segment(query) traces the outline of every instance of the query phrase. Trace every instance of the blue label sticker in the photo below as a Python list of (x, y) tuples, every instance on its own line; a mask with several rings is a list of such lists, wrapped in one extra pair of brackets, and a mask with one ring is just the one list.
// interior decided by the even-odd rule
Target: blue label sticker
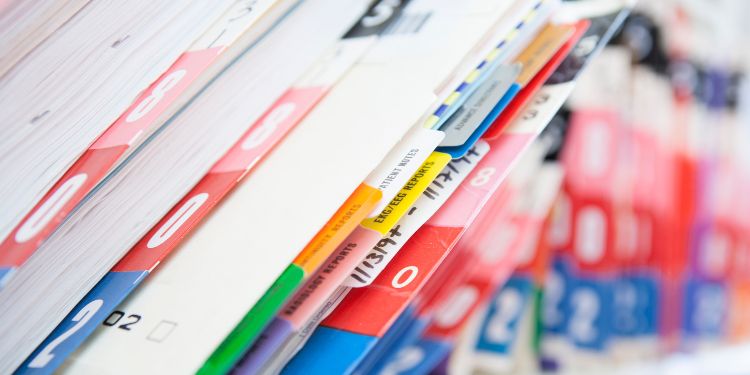
[(10, 267), (0, 267), (0, 289), (2, 289), (9, 279), (15, 269), (16, 268)]
[(692, 279), (687, 281), (684, 298), (683, 321), (683, 329), (688, 336), (700, 338), (719, 338), (723, 336), (727, 322), (728, 300), (728, 294), (726, 286), (719, 282)]
[(440, 364), (442, 360), (450, 354), (452, 347), (449, 343), (437, 340), (423, 339), (418, 340), (416, 344), (404, 347), (394, 356), (388, 361), (381, 371), (375, 373), (379, 374), (404, 375), (413, 375), (428, 374)]
[(566, 306), (569, 296), (572, 282), (572, 278), (569, 264), (564, 258), (558, 257), (553, 262), (552, 267), (547, 274), (545, 281), (543, 293), (541, 317), (543, 330), (545, 334), (558, 335), (565, 335), (568, 318)]
[(303, 348), (298, 352), (281, 372), (283, 374), (351, 374), (365, 356), (373, 347), (377, 341), (376, 337), (359, 334), (327, 327), (318, 327)]
[(505, 93), (498, 103), (496, 104), (488, 115), (480, 124), (469, 137), (464, 144), (459, 146), (443, 147), (438, 147), (436, 151), (450, 154), (453, 159), (463, 158), (466, 154), (477, 141), (489, 128), (499, 116), (505, 108), (521, 89), (520, 85), (514, 82)]
[(17, 370), (17, 374), (50, 374), (90, 336), (124, 299), (147, 273), (147, 271), (133, 271), (131, 272), (110, 272), (87, 294), (54, 330)]
[(506, 284), (497, 290), (489, 303), (489, 307), (482, 321), (480, 333), (475, 346), (477, 350), (505, 354), (510, 354), (517, 337), (520, 323), (525, 313), (529, 312), (528, 308), (532, 300), (533, 284), (531, 280), (525, 277), (515, 276), (510, 278)]
[(656, 335), (658, 331), (660, 292), (658, 281), (652, 276), (633, 276), (627, 275), (614, 282), (614, 307), (612, 327), (614, 335), (631, 338), (652, 335)]
[(600, 351), (605, 349), (611, 334), (611, 320), (614, 302), (613, 283), (606, 278), (578, 277), (573, 280), (566, 307), (568, 316), (566, 330), (566, 337), (577, 347), (591, 350)]
[(388, 360), (398, 354), (401, 349), (409, 346), (417, 342), (429, 323), (428, 317), (417, 317), (415, 305), (409, 305), (378, 342), (375, 347), (357, 369), (356, 373), (379, 373)]

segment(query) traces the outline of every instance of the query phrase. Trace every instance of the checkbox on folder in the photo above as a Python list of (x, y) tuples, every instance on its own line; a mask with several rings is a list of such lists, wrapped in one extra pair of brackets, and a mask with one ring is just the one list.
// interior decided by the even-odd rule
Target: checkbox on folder
[(148, 334), (147, 338), (149, 341), (158, 342), (162, 342), (167, 339), (177, 326), (177, 323), (169, 321), (163, 320)]

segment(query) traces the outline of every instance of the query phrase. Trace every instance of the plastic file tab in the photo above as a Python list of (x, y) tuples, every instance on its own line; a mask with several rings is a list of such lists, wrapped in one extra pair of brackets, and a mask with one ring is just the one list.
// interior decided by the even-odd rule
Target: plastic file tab
[(440, 143), (441, 148), (458, 147), (465, 144), (476, 130), (486, 121), (492, 122), (497, 115), (502, 109), (500, 105), (501, 99), (506, 95), (521, 71), (521, 65), (501, 65), (492, 73), (454, 114), (441, 126), (440, 130), (446, 133), (446, 138)]
[(312, 330), (308, 322), (315, 321), (315, 316), (321, 314), (321, 309), (331, 308), (330, 296), (335, 296), (337, 289), (368, 250), (395, 243), (394, 239), (402, 235), (394, 224), (409, 208), (450, 159), (448, 155), (434, 152), (422, 164), (391, 201), (372, 219), (365, 219), (348, 235), (309, 279), (291, 298), (281, 311), (276, 319), (249, 353), (242, 368), (242, 372), (256, 372), (261, 362), (271, 367), (276, 363), (287, 360), (286, 356), (297, 348), (306, 337), (305, 331)]
[[(583, 20), (576, 23), (573, 31), (569, 37), (549, 59), (544, 66), (539, 69), (534, 75), (532, 79), (526, 83), (514, 99), (495, 121), (484, 136), (488, 139), (493, 139), (500, 135), (505, 128), (516, 119), (535, 94), (550, 77), (567, 57), (588, 28), (590, 23), (586, 20)], [(527, 61), (527, 66), (535, 66), (535, 62), (530, 64)]]
[(439, 152), (433, 152), (421, 166), (417, 170), (401, 189), (378, 215), (372, 218), (365, 219), (361, 224), (364, 227), (376, 231), (385, 236), (388, 232), (407, 212), (411, 210), (412, 206), (422, 193), (429, 186), (450, 160), (449, 155)]
[(457, 158), (464, 156), (475, 142), (486, 133), (485, 132), (502, 112), (517, 94), (520, 88), (517, 84), (513, 83), (492, 109), (490, 113), (484, 119), (469, 137), (463, 145), (452, 147), (440, 147), (440, 151), (449, 153), (452, 157)]
[[(524, 109), (525, 116), (520, 117), (497, 138), (490, 143), (491, 152), (484, 158), (462, 186), (457, 195), (453, 197), (415, 235), (409, 243), (415, 249), (404, 252), (399, 252), (383, 273), (379, 275), (370, 287), (352, 289), (334, 312), (322, 323), (322, 327), (330, 328), (371, 337), (381, 337), (425, 282), (424, 272), (432, 273), (463, 232), (476, 215), (471, 207), (481, 207), (485, 202), (486, 197), (495, 191), (518, 157), (551, 119), (553, 115), (572, 90), (572, 84), (581, 69), (567, 72), (541, 89)], [(329, 348), (305, 346), (285, 370), (286, 373), (294, 373), (310, 366), (323, 365), (317, 361), (326, 352), (336, 352), (336, 348)], [(607, 40), (624, 15), (619, 12), (603, 17), (602, 23), (608, 25), (595, 31), (601, 34), (594, 36), (599, 43)], [(585, 56), (572, 56), (585, 62), (596, 49), (585, 51)], [(342, 363), (345, 369), (358, 365)], [(432, 247), (440, 243), (440, 250)], [(488, 190), (482, 188), (486, 183)], [(418, 283), (415, 290), (412, 285)], [(311, 340), (316, 339), (314, 333)]]
[(344, 238), (356, 228), (361, 220), (365, 219), (376, 206), (382, 198), (382, 191), (362, 183), (328, 222), (318, 233), (308, 245), (295, 259), (293, 263), (304, 269), (308, 275), (313, 273), (333, 251), (336, 246), (344, 241)]
[(391, 241), (387, 241), (381, 246), (373, 247), (342, 285), (349, 287), (363, 287), (369, 285), (386, 267), (418, 229), (444, 204), (481, 160), (489, 151), (489, 147), (486, 143), (479, 141), (472, 151), (463, 158), (452, 160), (425, 189), (420, 197), (396, 225), (394, 228), (398, 228), (399, 235)]
[(431, 116), (427, 118), (424, 126), (430, 128), (442, 127), (445, 121), (447, 121), (472, 94), (499, 63), (503, 62), (521, 43), (519, 36), (523, 35), (527, 38), (530, 33), (526, 29), (536, 29), (558, 3), (556, 0), (543, 0), (534, 2), (530, 7), (526, 1), (523, 7), (512, 9), (508, 14), (508, 18), (503, 19), (504, 23), (510, 22), (514, 24), (502, 28), (502, 35), (496, 45), (488, 51), (479, 64), (475, 66), (453, 91), (448, 95)]

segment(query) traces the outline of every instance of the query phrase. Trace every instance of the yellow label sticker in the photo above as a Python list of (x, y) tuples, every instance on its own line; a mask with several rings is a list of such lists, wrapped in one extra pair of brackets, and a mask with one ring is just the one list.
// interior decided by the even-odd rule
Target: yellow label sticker
[(451, 155), (440, 152), (432, 152), (425, 161), (400, 190), (377, 216), (365, 219), (360, 223), (363, 227), (374, 230), (384, 235), (404, 216), (419, 197), (451, 160)]

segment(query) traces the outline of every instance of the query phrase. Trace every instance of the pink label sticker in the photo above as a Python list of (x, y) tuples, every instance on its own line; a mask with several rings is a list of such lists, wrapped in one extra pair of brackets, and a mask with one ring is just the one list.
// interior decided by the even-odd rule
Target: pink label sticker
[(570, 147), (566, 147), (563, 157), (563, 163), (568, 174), (568, 179), (576, 191), (585, 190), (594, 194), (609, 194), (614, 176), (617, 153), (617, 136), (616, 132), (618, 119), (616, 113), (605, 111), (595, 111), (577, 111), (572, 118), (569, 142)]
[(122, 145), (130, 145), (132, 141), (154, 124), (158, 117), (162, 115), (203, 71), (217, 58), (223, 47), (215, 47), (197, 51), (189, 51), (182, 54), (169, 69), (165, 72), (142, 93), (134, 102), (96, 141), (90, 148), (104, 148)]
[[(276, 103), (211, 169), (207, 175), (144, 237), (136, 245), (112, 270), (117, 271), (152, 270), (166, 256), (177, 247), (180, 242), (222, 199), (262, 157), (268, 153), (305, 115), (325, 93), (324, 88), (289, 89)], [(288, 105), (289, 110), (278, 110)]]
[(490, 146), (491, 152), (481, 160), (477, 166), (459, 187), (450, 199), (429, 221), (430, 225), (442, 227), (465, 227), (472, 218), (489, 198), (490, 194), (495, 191), (500, 183), (508, 173), (513, 163), (519, 156), (521, 152), (534, 138), (534, 134), (504, 134), (491, 142)]
[(276, 101), (274, 105), (257, 121), (250, 128), (230, 150), (211, 169), (211, 173), (221, 173), (249, 169), (256, 163), (258, 159), (268, 151), (287, 134), (289, 130), (301, 121), (305, 116), (327, 92), (327, 87), (292, 88)]
[(357, 227), (336, 249), (322, 266), (311, 276), (307, 282), (294, 296), (281, 311), (280, 316), (289, 321), (296, 330), (302, 328), (319, 308), (326, 302), (329, 297), (344, 281), (348, 277), (352, 270), (362, 259), (381, 239), (380, 233), (363, 227)]
[(453, 290), (450, 296), (444, 300), (440, 307), (436, 309), (433, 321), (425, 333), (426, 337), (440, 338), (444, 340), (450, 340), (456, 337), (479, 306), (484, 301), (489, 289), (491, 289), (491, 284), (484, 280), (471, 278)]
[(54, 186), (45, 195), (0, 245), (0, 266), (19, 266), (24, 263), (81, 200), (106, 174), (114, 162), (125, 151), (124, 147), (112, 147), (114, 148), (87, 150)]
[(174, 249), (178, 246), (181, 241), (191, 230), (197, 226), (200, 222), (231, 188), (236, 185), (242, 172), (212, 174), (207, 175), (148, 232), (113, 268), (113, 272), (138, 271), (150, 271)]
[(320, 325), (381, 338), (430, 277), (448, 252), (442, 244), (455, 242), (461, 232), (459, 228), (437, 228), (425, 224), (407, 244), (403, 251), (399, 252), (388, 267), (380, 274), (372, 284), (366, 287), (352, 289), (335, 310)]

